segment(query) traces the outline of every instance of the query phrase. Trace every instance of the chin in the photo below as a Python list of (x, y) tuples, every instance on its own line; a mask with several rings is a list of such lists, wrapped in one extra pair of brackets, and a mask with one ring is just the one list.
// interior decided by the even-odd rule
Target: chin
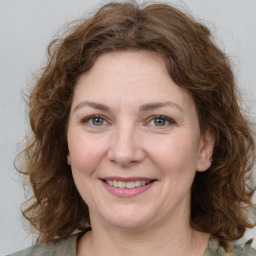
[(148, 221), (144, 219), (140, 219), (122, 218), (122, 217), (119, 219), (111, 220), (110, 219), (108, 223), (112, 226), (113, 226), (120, 229), (126, 229), (131, 230), (142, 229), (148, 226)]
[(138, 210), (132, 209), (122, 209), (121, 211), (113, 210), (113, 208), (111, 212), (106, 212), (102, 213), (101, 218), (107, 224), (116, 228), (125, 229), (141, 229), (147, 226), (153, 221), (155, 213), (154, 215), (152, 211), (152, 209), (150, 212), (146, 213), (145, 211), (140, 213)]

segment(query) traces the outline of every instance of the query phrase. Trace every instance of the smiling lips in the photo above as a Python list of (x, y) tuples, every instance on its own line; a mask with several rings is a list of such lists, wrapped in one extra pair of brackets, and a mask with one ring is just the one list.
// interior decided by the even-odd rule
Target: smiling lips
[(133, 197), (147, 190), (154, 184), (156, 180), (152, 180), (147, 178), (128, 178), (112, 177), (114, 178), (109, 177), (108, 178), (102, 179), (103, 184), (107, 191), (116, 196), (121, 197), (127, 198), (129, 197)]
[(131, 189), (137, 187), (144, 186), (150, 183), (150, 181), (141, 180), (131, 181), (126, 182), (124, 181), (110, 180), (106, 180), (106, 183), (111, 186), (121, 188), (127, 188)]

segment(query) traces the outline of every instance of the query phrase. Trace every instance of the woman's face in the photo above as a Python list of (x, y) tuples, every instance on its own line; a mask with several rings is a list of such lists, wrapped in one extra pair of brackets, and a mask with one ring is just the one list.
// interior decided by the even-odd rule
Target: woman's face
[(163, 60), (158, 55), (144, 51), (106, 53), (99, 57), (92, 68), (81, 76), (76, 85), (71, 109), (67, 135), (69, 151), (67, 158), (71, 166), (75, 183), (79, 192), (89, 208), (91, 221), (97, 223), (102, 223), (122, 228), (139, 228), (175, 220), (180, 221), (188, 220), (190, 204), (190, 190), (196, 171), (204, 171), (209, 168), (213, 142), (210, 132), (206, 132), (204, 136), (200, 134), (197, 112), (192, 98), (188, 92), (175, 84), (168, 74)]

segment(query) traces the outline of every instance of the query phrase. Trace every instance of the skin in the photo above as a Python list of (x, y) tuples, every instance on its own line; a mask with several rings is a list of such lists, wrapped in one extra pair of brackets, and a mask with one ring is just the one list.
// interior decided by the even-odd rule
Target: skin
[[(209, 167), (214, 143), (214, 139), (210, 131), (201, 134), (195, 104), (190, 94), (180, 87), (176, 85), (168, 74), (164, 62), (161, 57), (153, 53), (145, 51), (108, 52), (97, 59), (92, 68), (81, 76), (76, 85), (71, 109), (67, 135), (69, 151), (67, 159), (71, 166), (75, 183), (79, 192), (89, 208), (92, 231), (87, 233), (78, 241), (77, 255), (177, 255), (203, 255), (208, 245), (208, 235), (194, 230), (189, 225), (191, 186), (196, 172), (206, 171)], [(124, 178), (135, 177), (145, 177), (155, 181), (148, 190), (135, 196), (126, 198), (113, 195), (107, 191), (101, 178), (111, 176), (116, 176)], [(97, 119), (91, 115), (99, 115)]]

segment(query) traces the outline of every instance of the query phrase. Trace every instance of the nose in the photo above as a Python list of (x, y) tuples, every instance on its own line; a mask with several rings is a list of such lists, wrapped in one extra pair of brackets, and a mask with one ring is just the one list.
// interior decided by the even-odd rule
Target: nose
[(143, 137), (140, 131), (136, 130), (136, 128), (125, 128), (119, 127), (114, 133), (111, 138), (111, 144), (108, 153), (108, 159), (112, 162), (124, 167), (129, 167), (141, 162), (145, 159), (146, 152), (145, 151), (143, 147)]

